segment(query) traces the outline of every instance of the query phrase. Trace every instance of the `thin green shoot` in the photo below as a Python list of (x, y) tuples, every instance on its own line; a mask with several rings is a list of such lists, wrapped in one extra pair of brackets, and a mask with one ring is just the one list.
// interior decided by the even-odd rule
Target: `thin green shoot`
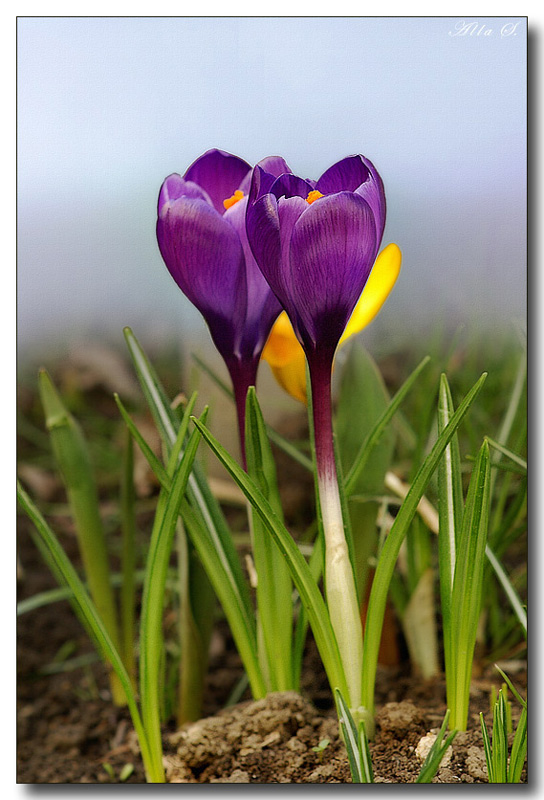
[[(81, 428), (65, 406), (51, 378), (45, 369), (39, 371), (39, 390), (55, 459), (65, 487), (76, 530), (83, 566), (93, 600), (114, 642), (119, 644), (119, 629), (114, 597), (111, 586), (109, 559), (102, 521), (100, 516), (97, 490), (87, 445)], [(124, 705), (125, 699), (116, 675), (113, 671), (110, 675), (110, 682), (113, 699), (116, 705)]]
[(451, 745), (458, 731), (454, 729), (446, 736), (445, 736), (448, 725), (451, 710), (447, 709), (441, 728), (426, 757), (419, 773), (416, 783), (430, 783), (435, 776), (448, 749)]
[(334, 692), (341, 734), (346, 748), (351, 775), (353, 783), (374, 783), (374, 779), (371, 758), (363, 720), (357, 725), (340, 690), (336, 688)]

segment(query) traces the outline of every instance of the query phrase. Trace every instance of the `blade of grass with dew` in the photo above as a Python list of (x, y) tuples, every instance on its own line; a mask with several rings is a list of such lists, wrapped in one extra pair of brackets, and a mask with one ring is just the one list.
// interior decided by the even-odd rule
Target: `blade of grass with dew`
[[(293, 590), (290, 572), (285, 560), (275, 541), (270, 537), (258, 514), (250, 505), (250, 516), (252, 532), (252, 546), (254, 563), (257, 574), (257, 585), (256, 589), (258, 622), (262, 630), (267, 668), (266, 672), (270, 677), (271, 691), (285, 691), (295, 689), (292, 656), (293, 632), (293, 609), (292, 596)], [(270, 447), (263, 418), (254, 387), (250, 387), (247, 394), (246, 411), (246, 445), (247, 471), (283, 524), (284, 520), (277, 482), (276, 468)]]
[(379, 556), (368, 604), (363, 655), (362, 698), (363, 705), (372, 721), (374, 714), (374, 696), (377, 660), (389, 585), (406, 531), (417, 510), (417, 506), (433, 473), (438, 465), (443, 452), (482, 388), (486, 376), (485, 372), (467, 394), (438, 438), (431, 452), (425, 460), (414, 478), (410, 489), (397, 515)]
[[(443, 628), (443, 641), (447, 698), (449, 707), (453, 703), (456, 669), (456, 637), (452, 627), (451, 607), (457, 548), (457, 537), (460, 530), (464, 506), (462, 484), (461, 462), (457, 434), (454, 434), (450, 443), (445, 450), (438, 467), (439, 528), (438, 541), (438, 558), (440, 593)], [(439, 434), (444, 430), (454, 413), (453, 401), (447, 378), (443, 373), (440, 381), (438, 411), (438, 428)]]
[(452, 743), (458, 731), (454, 729), (449, 734), (444, 741), (445, 734), (449, 719), (450, 713), (449, 708), (446, 713), (440, 730), (433, 744), (426, 757), (415, 783), (430, 783), (438, 770), (442, 760), (448, 748)]
[[(87, 445), (82, 430), (65, 406), (46, 369), (41, 369), (39, 373), (39, 390), (54, 454), (67, 494), (76, 529), (79, 548), (92, 598), (114, 643), (119, 646), (119, 629), (114, 597), (110, 582), (110, 565), (102, 521), (100, 516), (97, 490)], [(111, 673), (110, 682), (113, 699), (116, 705), (123, 705), (125, 701), (124, 694), (118, 682), (116, 674)]]
[[(163, 648), (162, 635), (162, 624), (165, 584), (177, 520), (200, 439), (198, 431), (193, 431), (182, 458), (178, 461), (179, 450), (186, 436), (189, 419), (190, 409), (182, 421), (169, 460), (167, 471), (171, 480), (171, 491), (161, 490), (157, 507), (146, 564), (140, 624), (140, 686), (142, 715), (153, 757), (162, 767), (162, 745), (160, 723), (160, 665)], [(202, 415), (205, 419), (207, 413), (206, 409)]]
[(345, 479), (345, 492), (348, 497), (356, 491), (356, 485), (359, 475), (364, 468), (369, 459), (375, 444), (376, 444), (405, 397), (417, 379), (421, 372), (430, 360), (430, 356), (426, 356), (411, 374), (394, 396), (389, 405), (380, 417), (362, 444), (350, 470)]
[(121, 494), (120, 501), (122, 550), (121, 557), (121, 567), (122, 579), (120, 597), (120, 635), (123, 658), (128, 673), (134, 683), (136, 674), (135, 661), (135, 606), (136, 600), (135, 583), (136, 561), (136, 547), (135, 543), (136, 529), (134, 472), (133, 440), (130, 430), (126, 429), (121, 481)]
[(19, 484), (18, 489), (18, 501), (33, 523), (55, 566), (56, 573), (62, 577), (62, 581), (69, 587), (80, 610), (80, 616), (93, 641), (98, 643), (101, 651), (107, 657), (118, 676), (125, 693), (128, 707), (138, 738), (148, 782), (162, 782), (162, 765), (158, 766), (153, 760), (144, 726), (140, 714), (130, 679), (120, 655), (107, 630), (94, 604), (86, 591), (84, 586), (53, 532), (26, 492)]
[(256, 509), (287, 560), (290, 568), (293, 581), (306, 608), (316, 643), (331, 686), (340, 688), (344, 696), (348, 696), (343, 667), (339, 655), (338, 648), (326, 605), (307, 564), (297, 545), (257, 486), (220, 444), (210, 431), (197, 420), (193, 419), (205, 439), (218, 458), (232, 476), (250, 502)]
[(452, 725), (459, 730), (466, 730), (472, 664), (481, 604), (485, 550), (489, 523), (490, 487), (490, 460), (488, 443), (484, 441), (472, 474), (468, 490), (458, 547), (451, 601), (451, 619), (452, 643), (455, 636), (456, 657), (455, 662), (454, 697), (451, 707)]

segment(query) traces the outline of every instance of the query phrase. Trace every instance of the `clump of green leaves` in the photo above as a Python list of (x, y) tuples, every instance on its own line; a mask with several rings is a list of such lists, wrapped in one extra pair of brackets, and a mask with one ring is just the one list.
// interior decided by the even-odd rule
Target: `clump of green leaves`
[(493, 704), (493, 719), (491, 740), (486, 726), (483, 713), (480, 713), (480, 717), (489, 783), (519, 783), (526, 757), (527, 749), (527, 703), (516, 690), (506, 675), (497, 667), (516, 698), (522, 706), (522, 710), (509, 753), (508, 739), (512, 729), (510, 701), (508, 700), (506, 684), (501, 687)]

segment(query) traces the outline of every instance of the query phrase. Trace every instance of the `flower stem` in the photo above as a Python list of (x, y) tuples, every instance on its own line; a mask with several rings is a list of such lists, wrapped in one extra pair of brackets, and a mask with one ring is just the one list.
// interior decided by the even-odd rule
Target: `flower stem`
[(236, 407), (242, 464), (245, 470), (247, 470), (247, 463), (245, 445), (245, 429), (246, 401), (248, 390), (250, 386), (255, 386), (257, 370), (259, 361), (243, 362), (234, 359), (227, 365), (232, 383)]
[(362, 653), (363, 649), (362, 628), (354, 574), (345, 535), (334, 450), (332, 419), (331, 381), (333, 354), (321, 354), (309, 361), (318, 492), (325, 540), (325, 592), (332, 626), (336, 637), (349, 691), (349, 706), (357, 710), (361, 702)]

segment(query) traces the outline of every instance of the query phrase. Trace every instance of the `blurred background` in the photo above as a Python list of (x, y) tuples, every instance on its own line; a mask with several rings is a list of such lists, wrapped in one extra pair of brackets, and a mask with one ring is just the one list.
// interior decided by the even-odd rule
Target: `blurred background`
[(81, 342), (110, 341), (123, 346), (122, 327), (129, 324), (143, 342), (159, 347), (165, 342), (212, 349), (205, 324), (173, 282), (160, 257), (155, 238), (156, 198), (165, 175), (181, 172), (207, 148), (220, 147), (253, 163), (267, 155), (282, 154), (296, 173), (316, 178), (337, 159), (358, 152), (373, 160), (387, 187), (388, 219), (383, 243), (397, 241), (404, 255), (401, 276), (381, 314), (363, 335), (378, 356), (442, 324), (455, 328), (462, 322), (492, 330), (507, 328), (526, 314), (526, 18), (375, 17), (371, 18), (29, 18), (18, 19), (18, 347), (20, 364), (39, 357), (47, 350), (60, 354)]

